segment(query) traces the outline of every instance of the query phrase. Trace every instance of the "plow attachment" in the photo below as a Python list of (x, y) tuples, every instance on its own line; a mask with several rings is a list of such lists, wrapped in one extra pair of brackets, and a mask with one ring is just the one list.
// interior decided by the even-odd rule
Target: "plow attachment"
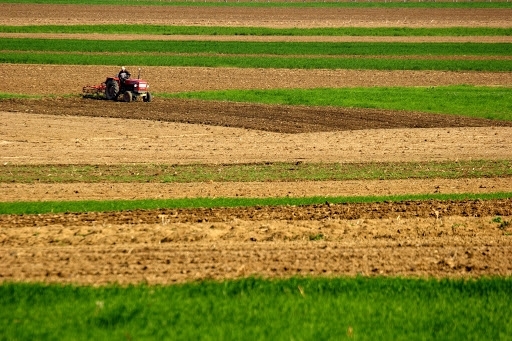
[(105, 83), (103, 83), (99, 85), (91, 85), (85, 86), (83, 87), (82, 92), (83, 97), (103, 97), (105, 94), (105, 90), (106, 86)]

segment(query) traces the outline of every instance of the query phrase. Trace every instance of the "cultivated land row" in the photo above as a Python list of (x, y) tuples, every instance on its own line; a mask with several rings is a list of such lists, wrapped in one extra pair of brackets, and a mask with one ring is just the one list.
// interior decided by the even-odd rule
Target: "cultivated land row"
[(0, 37), (11, 38), (65, 39), (104, 40), (123, 41), (136, 40), (191, 41), (227, 41), (250, 42), (401, 42), (422, 43), (441, 42), (448, 43), (452, 42), (463, 43), (512, 43), (512, 36), (402, 36), (397, 37), (389, 36), (245, 36), (241, 35), (234, 36), (188, 35), (162, 35), (140, 34), (112, 34), (90, 33), (86, 34), (70, 33), (0, 33)]
[(95, 5), (85, 6), (81, 5), (11, 4), (0, 4), (0, 25), (62, 25), (85, 24), (143, 24), (189, 26), (261, 27), (280, 28), (347, 27), (512, 27), (512, 8), (486, 8), (464, 9), (436, 8), (431, 9), (421, 8), (287, 8), (272, 7), (264, 8), (227, 7), (163, 6), (101, 6)]

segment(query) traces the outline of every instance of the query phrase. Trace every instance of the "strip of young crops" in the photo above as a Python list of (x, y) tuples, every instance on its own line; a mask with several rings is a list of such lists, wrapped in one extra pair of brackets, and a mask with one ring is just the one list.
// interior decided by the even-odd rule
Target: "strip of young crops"
[(0, 56), (0, 63), (31, 64), (91, 65), (112, 65), (169, 66), (209, 67), (271, 68), (308, 69), (362, 69), (385, 70), (433, 70), (456, 71), (487, 71), (491, 72), (512, 71), (512, 63), (508, 60), (429, 60), (421, 59), (351, 58), (347, 57), (341, 58), (330, 57), (326, 58), (304, 57), (295, 58), (291, 57), (264, 57), (197, 55), (170, 55), (162, 54), (158, 55), (134, 54), (129, 53), (110, 55), (101, 54), (69, 53), (4, 52)]
[(0, 183), (100, 183), (104, 182), (139, 183), (163, 183), (220, 182), (319, 181), (377, 180), (418, 179), (448, 179), (494, 177), (512, 177), (512, 160), (461, 160), (456, 162), (424, 162), (368, 163), (267, 163), (214, 165), (203, 164), (183, 165), (155, 164), (87, 165), (20, 165), (8, 163), (0, 166)]
[(187, 98), (242, 102), (252, 102), (270, 104), (329, 106), (349, 107), (378, 108), (397, 110), (404, 110), (450, 114), (501, 120), (512, 120), (512, 88), (506, 87), (440, 86), (438, 87), (384, 87), (301, 89), (249, 90), (235, 90), (187, 92), (172, 94), (161, 94), (162, 97), (177, 98)]
[(123, 288), (115, 286), (99, 287), (8, 283), (0, 285), (0, 328), (5, 339), (35, 340), (53, 338), (64, 340), (110, 340), (114, 339), (157, 340), (316, 340), (347, 339), (366, 340), (435, 339), (506, 340), (512, 333), (510, 297), (512, 285), (511, 278), (499, 278), (471, 280), (448, 280), (356, 277), (352, 278), (266, 280), (253, 278), (226, 282), (204, 282), (173, 286), (153, 287), (139, 285)]
[(322, 205), (327, 202), (331, 204), (350, 203), (370, 203), (437, 200), (446, 201), (469, 200), (493, 200), (510, 199), (512, 196), (510, 192), (498, 192), (474, 194), (469, 193), (457, 194), (435, 194), (376, 196), (366, 196), (350, 197), (346, 196), (336, 197), (305, 197), (295, 198), (289, 197), (267, 198), (200, 198), (166, 199), (122, 200), (92, 201), (94, 200), (74, 201), (49, 201), (27, 202), (0, 202), (0, 214), (35, 214), (77, 212), (103, 212), (137, 210), (179, 209), (186, 208), (248, 207), (267, 206), (289, 206)]
[[(187, 66), (273, 68), (303, 68), (405, 70), (439, 70), (512, 71), (512, 63), (508, 58), (510, 54), (510, 44), (498, 43), (483, 44), (479, 43), (301, 43), (218, 42), (178, 41), (107, 41), (48, 39), (20, 39), (2, 38), (0, 42), (0, 50), (4, 50), (0, 57), (1, 63), (65, 64), (88, 65), (113, 65), (134, 64), (152, 66)], [(462, 55), (479, 57), (474, 59), (451, 59), (448, 57)]]
[(248, 27), (224, 27), (190, 26), (144, 25), (28, 25), (26, 26), (0, 26), (0, 32), (5, 33), (63, 33), (82, 34), (89, 33), (112, 34), (141, 34), (164, 35), (203, 35), (226, 36), (442, 36), (446, 37), (453, 36), (512, 36), (512, 28), (470, 27), (424, 28), (390, 27), (386, 28), (343, 27), (327, 28), (282, 28)]
[(74, 53), (78, 52), (89, 53), (162, 53), (185, 54), (234, 55), (277, 55), (290, 57), (299, 56), (437, 56), (511, 56), (511, 44), (503, 43), (426, 43), (342, 42), (338, 43), (324, 42), (242, 42), (216, 41), (109, 41), (66, 39), (35, 39), (1, 38), (0, 43), (0, 50), (9, 51), (59, 52)]

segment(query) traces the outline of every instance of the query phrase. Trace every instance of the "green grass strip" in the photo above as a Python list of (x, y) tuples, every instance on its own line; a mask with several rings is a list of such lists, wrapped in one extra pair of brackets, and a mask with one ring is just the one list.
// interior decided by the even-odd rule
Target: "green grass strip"
[(118, 25), (37, 25), (15, 26), (0, 26), (0, 32), (5, 33), (57, 33), (80, 34), (94, 33), (109, 34), (140, 34), (163, 35), (199, 35), (222, 36), (401, 36), (405, 37), (412, 36), (494, 36), (512, 36), (512, 28), (474, 27), (424, 28), (393, 27), (375, 28), (353, 27), (318, 28), (276, 28), (254, 27), (226, 27), (192, 26), (144, 25), (116, 24)]
[(482, 0), (472, 1), (456, 1), (448, 0), (432, 2), (430, 1), (420, 2), (412, 1), (408, 2), (404, 1), (378, 1), (374, 2), (366, 1), (354, 1), (345, 0), (341, 1), (333, 0), (328, 1), (302, 0), (289, 1), (281, 0), (260, 1), (248, 0), (229, 0), (225, 1), (213, 0), (193, 1), (195, 0), (170, 0), (166, 1), (158, 0), (0, 0), (0, 3), (51, 4), (74, 5), (105, 5), (128, 6), (176, 6), (199, 7), (256, 7), (271, 8), (275, 7), (292, 8), (390, 8), (511, 8), (512, 6), (508, 1), (486, 1)]
[(48, 339), (71, 340), (314, 340), (460, 340), (507, 340), (512, 333), (510, 296), (512, 292), (512, 278), (485, 278), (473, 280), (451, 279), (432, 279), (378, 278), (356, 277), (352, 278), (295, 278), (275, 280), (266, 280), (255, 278), (219, 282), (209, 281), (169, 286), (134, 285), (126, 287), (112, 286), (100, 287), (14, 283), (0, 284), (0, 329), (5, 340), (37, 340)]
[(456, 56), (462, 55), (469, 56), (511, 56), (511, 44), (505, 43), (416, 43), (386, 42), (342, 42), (338, 43), (330, 42), (241, 42), (219, 41), (155, 41), (151, 40), (141, 41), (113, 41), (66, 39), (0, 38), (0, 50), (13, 51), (67, 52), (74, 53), (78, 52), (89, 53), (124, 53), (128, 51), (133, 54), (137, 52), (152, 53), (208, 54), (249, 55), (314, 56), (344, 56), (348, 55), (359, 56)]
[(449, 114), (500, 120), (512, 120), (512, 87), (457, 86), (437, 86), (435, 87), (372, 87), (338, 88), (298, 89), (252, 90), (232, 90), (188, 92), (172, 94), (162, 94), (158, 96), (170, 98), (190, 98), (206, 100), (214, 100), (244, 102), (252, 102), (270, 104), (303, 105), (372, 108), (377, 108), (395, 110), (405, 110)]
[(183, 165), (149, 164), (95, 165), (26, 165), (6, 164), (0, 165), (0, 183), (100, 183), (104, 182), (125, 183), (164, 183), (221, 182), (316, 181), (377, 180), (420, 179), (448, 179), (498, 177), (512, 177), (512, 160), (464, 160), (455, 162), (450, 161), (442, 162), (417, 162), (395, 163), (391, 162), (351, 163), (268, 163), (212, 165), (205, 164)]
[(19, 94), (1, 93), (0, 91), (0, 100), (10, 99), (14, 98), (25, 99), (40, 99), (44, 97), (45, 96), (39, 95), (33, 95)]
[(55, 201), (33, 202), (0, 202), (0, 214), (31, 214), (89, 212), (104, 212), (121, 211), (142, 209), (147, 210), (165, 209), (196, 208), (237, 207), (300, 205), (319, 205), (328, 202), (332, 204), (345, 203), (359, 203), (396, 202), (416, 200), (483, 200), (506, 199), (512, 198), (512, 192), (502, 192), (500, 193), (490, 193), (474, 194), (470, 193), (458, 194), (432, 194), (410, 195), (337, 197), (308, 197), (292, 198), (288, 197), (264, 198), (199, 198), (165, 199), (127, 200), (95, 201), (91, 200), (79, 201)]
[(109, 55), (95, 55), (79, 53), (58, 53), (12, 52), (2, 52), (0, 56), (0, 63), (31, 64), (82, 65), (129, 65), (152, 66), (223, 67), (258, 68), (316, 69), (399, 70), (423, 70), (508, 72), (512, 71), (512, 62), (508, 60), (445, 60), (411, 59), (359, 58), (301, 58), (229, 56), (218, 56), (212, 55), (208, 56), (168, 55), (117, 54)]

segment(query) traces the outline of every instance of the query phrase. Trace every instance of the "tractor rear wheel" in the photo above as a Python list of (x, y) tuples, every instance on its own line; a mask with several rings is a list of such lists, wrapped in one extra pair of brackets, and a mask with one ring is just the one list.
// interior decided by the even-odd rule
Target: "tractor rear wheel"
[(110, 80), (106, 83), (105, 94), (106, 98), (109, 100), (116, 100), (119, 94), (119, 84), (114, 80)]
[(143, 97), (143, 101), (146, 102), (151, 102), (152, 98), (152, 97), (151, 93), (147, 92), (145, 96)]
[(131, 102), (133, 98), (132, 92), (131, 91), (127, 91), (123, 94), (123, 98), (125, 102)]

